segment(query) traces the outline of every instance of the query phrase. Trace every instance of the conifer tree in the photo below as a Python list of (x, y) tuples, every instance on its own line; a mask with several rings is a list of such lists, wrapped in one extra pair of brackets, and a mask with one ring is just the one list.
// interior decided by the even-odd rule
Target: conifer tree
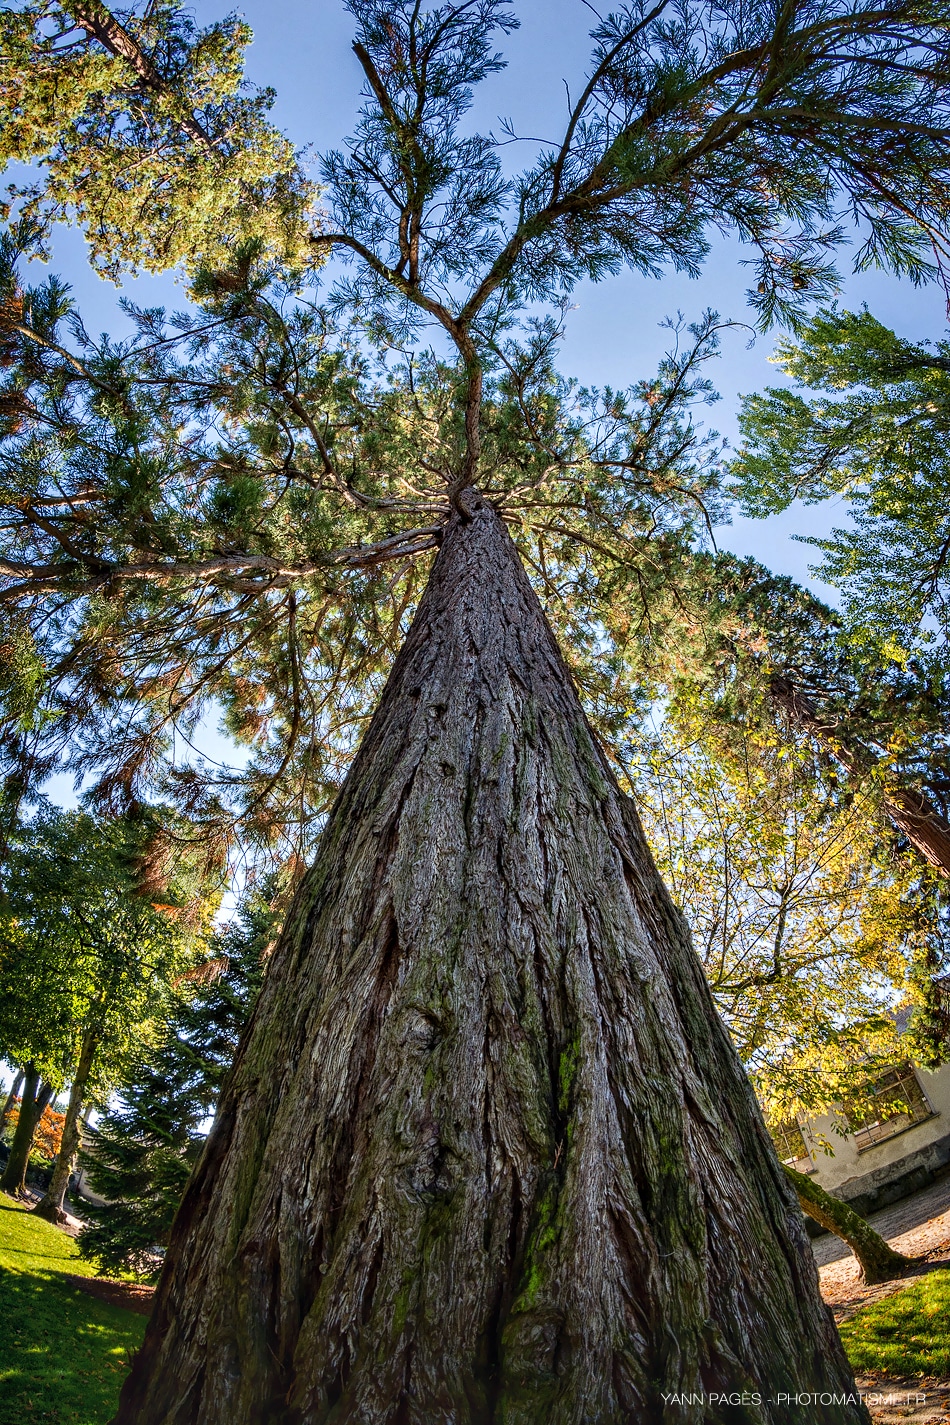
[[(726, 1393), (752, 1421), (792, 1421), (782, 1387), (829, 1392), (828, 1422), (866, 1419), (823, 1305), (797, 1210), (686, 936), (593, 733), (506, 526), (510, 523), (564, 629), (577, 630), (589, 701), (610, 682), (599, 639), (607, 607), (666, 573), (703, 484), (674, 438), (689, 359), (627, 399), (566, 389), (552, 369), (558, 321), (526, 316), (529, 304), (559, 304), (581, 274), (701, 268), (712, 228), (733, 228), (757, 250), (753, 303), (763, 320), (794, 318), (835, 286), (832, 258), (849, 216), (862, 228), (858, 264), (878, 262), (923, 281), (942, 263), (950, 220), (950, 56), (940, 4), (626, 5), (596, 26), (591, 71), (573, 99), (565, 131), (517, 178), (504, 175), (497, 141), (467, 127), (472, 86), (501, 67), (493, 38), (516, 24), (499, 0), (429, 7), (351, 0), (367, 94), (353, 141), (323, 164), (331, 212), (313, 247), (351, 264), (322, 307), (276, 290), (249, 247), (195, 282), (208, 314), (181, 323), (180, 359), (157, 317), (142, 313), (139, 345), (75, 350), (50, 329), (65, 318), (62, 290), (10, 291), (12, 483), (5, 564), (26, 696), (37, 663), (75, 693), (88, 766), (105, 759), (107, 688), (135, 713), (107, 790), (119, 796), (222, 667), (232, 669), (235, 724), (273, 737), (270, 765), (245, 807), (253, 815), (287, 774), (328, 789), (331, 755), (348, 756), (394, 647), (416, 613), (294, 903), (176, 1223), (145, 1344), (121, 1397), (120, 1422), (598, 1420), (685, 1418), (682, 1396), (700, 1395), (711, 1423)], [(14, 749), (20, 777), (50, 751), (34, 712)], [(437, 325), (453, 356), (425, 347), (425, 325)]]
[(274, 931), (274, 909), (260, 896), (245, 901), (237, 918), (217, 936), (212, 956), (191, 974), (160, 1042), (135, 1065), (133, 1075), (117, 1087), (117, 1096), (101, 1116), (79, 1161), (94, 1192), (106, 1200), (102, 1205), (86, 1204), (85, 1214), (91, 1221), (79, 1235), (80, 1252), (107, 1273), (135, 1272), (154, 1276), (159, 1248), (164, 1249), (189, 1174), (198, 1157), (217, 1102), (223, 1076), (230, 1065), (241, 1032), (254, 1003)]
[(288, 140), (267, 120), (274, 93), (251, 88), (243, 78), (244, 51), (251, 38), (249, 27), (234, 14), (201, 30), (183, 7), (165, 0), (153, 4), (109, 9), (101, 0), (23, 0), (0, 9), (0, 164), (40, 162), (28, 182), (12, 184), (4, 215), (13, 210), (45, 234), (57, 219), (78, 222), (84, 230), (94, 267), (114, 279), (124, 270), (160, 270), (207, 260), (234, 242), (256, 237), (284, 256), (299, 255), (307, 240), (309, 209), (316, 194)]
[(900, 339), (865, 309), (858, 313), (826, 308), (778, 344), (776, 360), (798, 389), (769, 389), (745, 400), (739, 421), (745, 442), (730, 465), (735, 494), (744, 513), (760, 517), (786, 508), (797, 497), (811, 503), (842, 495), (849, 502), (851, 528), (834, 530), (827, 538), (805, 540), (822, 554), (815, 573), (842, 591), (846, 629), (852, 642), (899, 666), (931, 663), (937, 676), (945, 668), (950, 629), (950, 524), (945, 497), (948, 473), (947, 435), (950, 430), (950, 340), (920, 344)]

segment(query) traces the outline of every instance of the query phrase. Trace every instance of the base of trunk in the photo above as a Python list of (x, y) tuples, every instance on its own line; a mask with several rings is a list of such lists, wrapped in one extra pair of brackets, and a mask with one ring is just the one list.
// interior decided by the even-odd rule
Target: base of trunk
[(786, 1165), (785, 1172), (796, 1191), (802, 1209), (821, 1226), (848, 1244), (859, 1264), (864, 1282), (869, 1285), (884, 1282), (902, 1275), (919, 1260), (910, 1258), (894, 1250), (849, 1204), (827, 1192), (811, 1179)]
[(501, 520), (485, 506), (449, 528), (423, 601), (293, 908), (220, 1105), (218, 1117), (178, 1215), (144, 1346), (121, 1396), (120, 1425), (647, 1425), (656, 1422), (791, 1425), (802, 1417), (795, 1393), (826, 1392), (822, 1425), (866, 1422), (835, 1328), (818, 1295), (817, 1273), (798, 1207), (780, 1170), (746, 1077), (717, 1015), (687, 933), (654, 868), (632, 805), (620, 792), (589, 728), (552, 635)]
[(41, 1200), (32, 1210), (32, 1214), (42, 1218), (56, 1225), (63, 1226), (68, 1223), (68, 1216), (66, 1212), (55, 1205)]

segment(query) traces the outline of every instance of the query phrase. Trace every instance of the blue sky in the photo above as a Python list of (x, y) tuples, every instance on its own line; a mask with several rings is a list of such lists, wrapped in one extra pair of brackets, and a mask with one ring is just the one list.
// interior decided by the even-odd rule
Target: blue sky
[[(718, 239), (700, 278), (693, 281), (670, 270), (661, 281), (626, 273), (597, 285), (584, 281), (573, 294), (561, 367), (587, 384), (625, 386), (653, 372), (671, 337), (659, 324), (677, 311), (694, 321), (707, 306), (736, 321), (748, 321), (745, 292), (749, 280), (738, 241)], [(341, 145), (355, 122), (363, 76), (351, 47), (354, 25), (340, 0), (314, 5), (298, 0), (246, 0), (237, 7), (255, 31), (248, 57), (248, 78), (277, 90), (273, 119), (298, 145), (311, 144), (314, 152)], [(516, 132), (532, 139), (552, 139), (563, 127), (567, 104), (566, 84), (576, 96), (586, 74), (592, 14), (581, 0), (514, 0), (522, 27), (503, 44), (509, 65), (481, 86), (472, 121), (500, 133), (499, 119), (511, 119)], [(844, 507), (830, 503), (798, 507), (764, 521), (739, 520), (716, 531), (718, 543), (741, 554), (752, 554), (773, 569), (808, 583), (826, 598), (834, 595), (807, 572), (811, 552), (791, 536), (821, 534), (845, 517)], [(938, 286), (917, 289), (882, 272), (848, 279), (842, 301), (853, 308), (865, 301), (877, 317), (915, 341), (944, 335), (947, 327), (943, 295)], [(768, 360), (775, 335), (759, 336), (750, 348), (748, 331), (725, 333), (722, 357), (709, 371), (724, 399), (708, 411), (708, 422), (732, 439), (739, 396), (780, 379)], [(81, 234), (63, 229), (55, 242), (55, 266), (73, 285), (89, 327), (117, 332), (124, 324), (116, 309), (116, 290), (88, 271)], [(171, 275), (126, 283), (128, 294), (146, 304), (182, 305), (183, 294)], [(528, 141), (508, 146), (504, 155), (513, 170), (529, 165), (538, 145)], [(209, 756), (235, 754), (209, 727), (200, 739)], [(194, 7), (200, 23), (219, 17), (228, 7), (202, 0)], [(56, 777), (50, 791), (71, 801), (69, 779)]]
[[(750, 277), (740, 262), (748, 254), (735, 239), (718, 240), (699, 280), (691, 280), (672, 271), (659, 281), (627, 273), (597, 285), (584, 281), (574, 292), (561, 366), (587, 384), (626, 385), (651, 373), (670, 341), (660, 322), (679, 312), (692, 321), (708, 306), (737, 321), (748, 320), (745, 291)], [(298, 0), (247, 0), (237, 7), (255, 31), (248, 58), (248, 75), (255, 83), (272, 86), (278, 94), (272, 117), (297, 144), (312, 144), (314, 152), (340, 145), (353, 126), (363, 75), (351, 48), (354, 24), (340, 0), (315, 5)], [(575, 96), (583, 82), (590, 45), (588, 31), (594, 17), (582, 0), (514, 0), (522, 28), (503, 42), (508, 67), (481, 85), (473, 119), (481, 128), (499, 131), (499, 118), (512, 119), (516, 132), (535, 139), (556, 137), (563, 125), (567, 102), (566, 84)], [(777, 571), (791, 574), (827, 594), (808, 574), (809, 551), (790, 537), (795, 534), (820, 534), (843, 519), (843, 508), (827, 503), (817, 507), (798, 507), (766, 521), (738, 520), (716, 533), (722, 546), (755, 556)], [(936, 286), (919, 289), (880, 272), (849, 278), (841, 300), (852, 308), (866, 302), (875, 315), (903, 335), (918, 340), (940, 336), (947, 330), (943, 294)], [(727, 437), (734, 437), (738, 396), (780, 379), (768, 360), (775, 337), (760, 335), (750, 349), (745, 331), (726, 333), (722, 357), (709, 372), (724, 397), (707, 419)], [(116, 330), (115, 291), (87, 271), (79, 233), (62, 233), (56, 243), (56, 267), (73, 283), (90, 326)], [(181, 299), (170, 276), (127, 284), (137, 301), (176, 304)], [(530, 163), (537, 145), (526, 142), (508, 146), (505, 160), (517, 169)], [(194, 9), (200, 22), (220, 16), (226, 8), (201, 0)]]

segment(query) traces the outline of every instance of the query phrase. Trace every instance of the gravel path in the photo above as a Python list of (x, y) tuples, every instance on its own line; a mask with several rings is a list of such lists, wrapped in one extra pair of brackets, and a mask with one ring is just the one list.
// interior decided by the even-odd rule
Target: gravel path
[(918, 1381), (900, 1381), (858, 1376), (856, 1384), (864, 1394), (875, 1425), (947, 1425), (950, 1420), (950, 1382)]
[[(871, 1226), (888, 1241), (912, 1233), (922, 1232), (921, 1243), (933, 1237), (935, 1246), (945, 1238), (950, 1241), (950, 1222), (945, 1221), (950, 1205), (950, 1172), (917, 1193), (868, 1217)], [(813, 1251), (820, 1268), (846, 1258), (853, 1263), (849, 1248), (840, 1240), (829, 1233), (813, 1241)], [(915, 1243), (915, 1254), (927, 1249)]]
[[(823, 1298), (831, 1307), (838, 1323), (850, 1318), (856, 1311), (907, 1287), (932, 1269), (950, 1264), (950, 1173), (910, 1197), (870, 1216), (869, 1222), (896, 1250), (922, 1261), (900, 1278), (869, 1288), (860, 1283), (857, 1263), (845, 1244), (829, 1234), (812, 1243), (819, 1270)], [(862, 1376), (856, 1382), (866, 1394), (874, 1425), (950, 1425), (950, 1381), (930, 1379), (899, 1380)]]

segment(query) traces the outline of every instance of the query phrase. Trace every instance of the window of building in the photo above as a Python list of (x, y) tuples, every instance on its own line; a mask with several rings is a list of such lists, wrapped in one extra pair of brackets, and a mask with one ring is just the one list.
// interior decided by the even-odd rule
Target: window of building
[(859, 1151), (865, 1150), (884, 1140), (890, 1138), (932, 1115), (932, 1109), (927, 1101), (914, 1071), (908, 1061), (882, 1074), (872, 1090), (872, 1101), (859, 1109), (851, 1108), (847, 1110), (848, 1121)]
[(796, 1119), (791, 1119), (772, 1129), (771, 1133), (780, 1161), (799, 1172), (810, 1173), (814, 1171), (814, 1166), (805, 1141), (801, 1127)]

